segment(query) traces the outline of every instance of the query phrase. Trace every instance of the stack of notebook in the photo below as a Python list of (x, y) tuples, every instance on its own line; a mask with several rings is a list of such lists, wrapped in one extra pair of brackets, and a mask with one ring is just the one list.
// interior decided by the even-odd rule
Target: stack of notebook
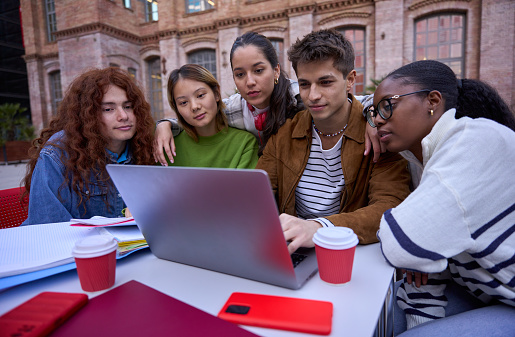
[(148, 246), (137, 226), (129, 225), (112, 227), (98, 226), (70, 226), (70, 223), (59, 223), (57, 224), (47, 224), (1, 229), (0, 234), (0, 290), (6, 288), (69, 270), (76, 268), (72, 254), (72, 249), (76, 241), (92, 235), (108, 235), (114, 237), (119, 243), (117, 258), (122, 258), (133, 252)]

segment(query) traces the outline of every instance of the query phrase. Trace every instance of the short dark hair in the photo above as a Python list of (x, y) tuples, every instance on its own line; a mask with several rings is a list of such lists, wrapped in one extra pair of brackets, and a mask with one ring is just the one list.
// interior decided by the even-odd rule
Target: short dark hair
[(333, 60), (333, 66), (346, 77), (354, 68), (354, 61), (355, 59), (354, 50), (350, 41), (341, 33), (333, 29), (326, 29), (309, 33), (301, 39), (297, 39), (288, 52), (288, 57), (292, 64), (294, 70), (297, 74), (297, 68), (299, 63), (308, 63), (318, 61), (325, 61), (331, 59)]
[(466, 116), (472, 118), (477, 118), (481, 117), (493, 120), (510, 128), (515, 131), (515, 117), (513, 113), (494, 88), (482, 81), (470, 79), (458, 79), (450, 67), (443, 63), (433, 60), (421, 60), (406, 65), (392, 72), (386, 78), (397, 80), (406, 85), (414, 85), (421, 89), (437, 90), (441, 93), (445, 103), (445, 110), (456, 108), (456, 118), (460, 118)]

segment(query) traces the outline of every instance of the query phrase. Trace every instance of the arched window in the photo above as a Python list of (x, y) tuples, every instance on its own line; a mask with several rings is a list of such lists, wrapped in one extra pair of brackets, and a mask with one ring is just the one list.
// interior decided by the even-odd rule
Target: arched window
[(419, 19), (415, 23), (415, 37), (414, 60), (424, 60), (426, 59), (437, 60), (448, 65), (459, 77), (463, 77), (465, 58), (464, 59), (465, 41), (465, 15), (461, 14), (439, 14)]
[(60, 71), (55, 71), (49, 74), (49, 81), (51, 98), (52, 112), (53, 115), (56, 115), (57, 113), (58, 108), (61, 102), (63, 97), (62, 95), (61, 80)]
[(357, 75), (355, 84), (352, 90), (352, 94), (361, 94), (365, 92), (366, 78), (366, 69), (365, 28), (357, 27), (347, 27), (345, 28), (340, 28), (339, 31), (350, 41), (353, 46), (355, 55), (355, 68)]
[(208, 49), (203, 49), (190, 53), (188, 56), (188, 63), (192, 63), (200, 65), (206, 68), (212, 73), (215, 78), (217, 78), (216, 59), (216, 54), (214, 50)]
[(163, 119), (163, 108), (162, 85), (162, 81), (160, 65), (160, 58), (154, 58), (147, 61), (148, 73), (148, 92), (149, 102), (151, 106), (151, 111), (153, 116), (155, 120)]

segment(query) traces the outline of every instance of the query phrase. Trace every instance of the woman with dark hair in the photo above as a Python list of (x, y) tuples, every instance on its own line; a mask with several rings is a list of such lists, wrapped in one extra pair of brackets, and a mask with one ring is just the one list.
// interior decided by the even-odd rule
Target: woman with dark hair
[(297, 83), (289, 81), (281, 69), (276, 52), (270, 41), (262, 35), (253, 32), (249, 32), (237, 38), (231, 48), (230, 57), (231, 66), (235, 83), (242, 96), (239, 100), (234, 96), (228, 99), (227, 104), (232, 104), (236, 110), (239, 104), (243, 110), (245, 129), (253, 131), (259, 131), (261, 152), (271, 135), (275, 134), (288, 118), (292, 118), (302, 107)]
[[(289, 80), (281, 69), (275, 49), (269, 40), (263, 35), (253, 32), (248, 32), (238, 37), (231, 48), (230, 59), (234, 80), (239, 93), (235, 94), (223, 100), (226, 107), (224, 111), (227, 117), (229, 126), (248, 131), (255, 135), (259, 142), (259, 153), (263, 150), (269, 137), (276, 132), (286, 119), (292, 117), (303, 108), (299, 95), (298, 84)], [(165, 152), (172, 162), (176, 153), (173, 135), (177, 136), (181, 130), (176, 119), (164, 119), (159, 121), (156, 130), (154, 148), (154, 157), (156, 161), (166, 166)], [(171, 122), (171, 129), (169, 124), (164, 122)]]
[[(482, 82), (469, 79), (458, 79), (449, 67), (437, 61), (419, 61), (402, 67), (388, 75), (375, 92), (374, 105), (366, 111), (369, 124), (377, 127), (377, 133), (388, 151), (399, 152), (412, 163), (422, 169), (420, 184), (404, 202), (383, 214), (378, 234), (384, 256), (391, 265), (408, 271), (407, 277), (398, 283), (395, 323), (395, 334), (408, 330), (403, 336), (444, 336), (453, 335), (502, 336), (511, 335), (515, 329), (515, 198), (515, 176), (510, 173), (515, 163), (515, 117), (494, 89)], [(412, 282), (413, 273), (418, 274), (416, 282)]]
[(41, 131), (40, 137), (33, 141), (33, 146), (30, 151), (31, 157), (24, 180), (26, 191), (30, 195), (28, 217), (23, 225), (68, 221), (72, 218), (89, 218), (93, 216), (118, 217), (123, 215), (121, 210), (126, 207), (105, 169), (107, 164), (152, 164), (151, 150), (154, 124), (150, 111), (150, 105), (146, 102), (142, 91), (127, 73), (117, 68), (106, 68), (87, 71), (73, 81), (59, 106), (58, 113), (51, 121), (49, 127)]
[[(270, 137), (277, 132), (287, 119), (292, 118), (298, 112), (305, 108), (300, 98), (298, 83), (288, 79), (286, 75), (281, 69), (275, 49), (269, 40), (263, 35), (253, 32), (247, 32), (236, 39), (231, 49), (230, 58), (234, 81), (239, 92), (223, 100), (226, 106), (225, 112), (230, 126), (236, 128), (246, 130), (255, 135), (259, 142), (259, 154), (261, 155)], [(166, 165), (165, 152), (172, 161), (175, 154), (174, 134), (176, 137), (181, 130), (176, 119), (164, 119), (157, 122), (153, 152), (156, 162)], [(372, 143), (371, 139), (376, 135), (372, 128), (367, 128), (367, 142)], [(371, 96), (354, 96), (361, 102), (367, 101)], [(374, 150), (374, 159), (379, 158), (380, 150), (378, 146)], [(172, 127), (167, 123), (162, 122), (170, 122)]]
[(177, 113), (179, 124), (185, 131), (178, 135), (175, 139), (175, 143), (178, 153), (174, 162), (168, 164), (178, 166), (232, 168), (255, 168), (258, 158), (258, 147), (256, 139), (253, 135), (246, 131), (228, 127), (227, 119), (223, 111), (225, 106), (221, 99), (219, 84), (211, 73), (205, 68), (196, 64), (188, 64), (171, 72), (168, 82), (168, 101), (173, 110)]

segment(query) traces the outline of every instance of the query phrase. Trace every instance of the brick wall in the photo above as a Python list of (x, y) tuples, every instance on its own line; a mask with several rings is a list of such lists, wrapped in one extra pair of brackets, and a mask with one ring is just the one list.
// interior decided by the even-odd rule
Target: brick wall
[(21, 0), (33, 123), (38, 130), (49, 122), (51, 106), (48, 76), (51, 71), (60, 70), (63, 92), (75, 76), (88, 67), (104, 67), (114, 62), (124, 69), (131, 67), (137, 70), (137, 79), (143, 87), (147, 86), (146, 59), (156, 56), (161, 58), (164, 116), (173, 115), (166, 98), (166, 84), (169, 72), (187, 62), (187, 53), (203, 48), (215, 49), (218, 77), (224, 97), (233, 93), (235, 88), (229, 63), (230, 48), (235, 38), (245, 32), (253, 30), (284, 41), (283, 69), (294, 79), (295, 75), (286, 57), (287, 48), (300, 37), (319, 28), (364, 27), (366, 32), (366, 82), (370, 84), (370, 78), (379, 78), (400, 66), (413, 61), (414, 21), (428, 15), (449, 12), (466, 14), (465, 77), (479, 78), (492, 84), (513, 107), (515, 101), (514, 86), (514, 43), (515, 17), (506, 13), (515, 13), (515, 2), (508, 0), (345, 0), (322, 1), (302, 0), (217, 0), (218, 8), (198, 13), (185, 13), (185, 0), (159, 0), (159, 21), (145, 23), (144, 2), (132, 0), (132, 9), (125, 9), (121, 0), (56, 0), (57, 26), (57, 42), (49, 43), (46, 37), (46, 23), (42, 0)]
[(488, 23), (481, 26), (481, 41), (479, 67), (480, 79), (487, 82), (498, 90), (503, 99), (511, 106), (512, 111), (515, 111), (514, 71), (515, 61), (515, 2), (511, 0), (485, 0), (483, 4), (481, 19), (482, 23)]

